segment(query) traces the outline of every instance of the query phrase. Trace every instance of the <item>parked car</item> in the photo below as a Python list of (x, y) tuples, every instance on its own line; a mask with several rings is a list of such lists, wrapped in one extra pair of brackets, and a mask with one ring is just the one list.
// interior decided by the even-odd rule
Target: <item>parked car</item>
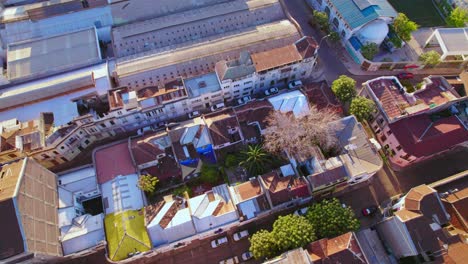
[(211, 240), (211, 244), (212, 248), (215, 248), (219, 246), (228, 242), (228, 240), (226, 236), (219, 238), (212, 241)]
[(252, 258), (253, 258), (253, 256), (252, 252), (246, 252), (244, 253), (243, 253), (241, 257), (243, 261), (246, 261)]
[(163, 127), (167, 125), (167, 122), (166, 121), (162, 121), (157, 123), (157, 127)]
[(249, 234), (250, 233), (246, 230), (242, 230), (244, 231), (237, 232), (233, 234), (233, 237), (234, 241), (238, 241), (243, 238), (248, 236)]
[(400, 79), (411, 79), (415, 76), (413, 75), (415, 74), (407, 72), (403, 72), (401, 73), (400, 73), (396, 76)]
[(279, 91), (280, 90), (276, 87), (272, 87), (268, 89), (264, 92), (266, 96), (272, 95), (278, 93)]
[(225, 106), (225, 104), (223, 103), (219, 103), (211, 106), (211, 111), (213, 112), (224, 108)]
[(363, 216), (370, 216), (376, 213), (378, 209), (378, 207), (374, 205), (375, 206), (370, 206), (366, 208), (362, 209), (362, 212)]
[(294, 215), (303, 216), (307, 213), (308, 209), (308, 207), (304, 207), (304, 208), (299, 209), (294, 212)]
[(202, 114), (198, 111), (194, 111), (190, 113), (189, 112), (188, 117), (191, 119), (199, 116)]
[(220, 261), (219, 264), (235, 264), (239, 263), (238, 257), (236, 256), (234, 256), (234, 257)]
[(240, 97), (237, 101), (239, 106), (240, 105), (243, 105), (251, 101), (253, 99), (249, 96), (245, 96), (241, 98)]
[(288, 84), (288, 88), (290, 89), (294, 89), (302, 86), (303, 85), (301, 81), (299, 80), (295, 80), (297, 81), (292, 81)]

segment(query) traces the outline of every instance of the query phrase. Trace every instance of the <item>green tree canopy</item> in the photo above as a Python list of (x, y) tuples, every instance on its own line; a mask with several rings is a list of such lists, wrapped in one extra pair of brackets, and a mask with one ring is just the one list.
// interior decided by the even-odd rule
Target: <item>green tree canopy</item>
[(227, 168), (231, 168), (236, 166), (239, 165), (239, 160), (237, 156), (233, 154), (227, 154), (225, 158), (225, 159), (224, 163)]
[(159, 179), (156, 177), (148, 174), (144, 174), (139, 177), (138, 183), (138, 187), (145, 192), (151, 195), (155, 192), (157, 183), (159, 182)]
[(334, 42), (338, 42), (340, 40), (340, 36), (336, 31), (332, 31), (329, 35), (329, 37), (327, 37), (331, 40), (330, 41)]
[(350, 113), (354, 115), (360, 121), (367, 120), (375, 110), (376, 108), (375, 103), (371, 100), (361, 96), (358, 96), (352, 100), (350, 107)]
[(345, 75), (341, 75), (338, 79), (334, 80), (332, 84), (332, 90), (337, 97), (341, 102), (345, 103), (349, 101), (354, 97), (356, 96), (356, 88), (355, 90), (356, 81), (353, 79)]
[(255, 259), (260, 259), (266, 257), (270, 258), (276, 256), (278, 253), (278, 249), (277, 244), (274, 237), (272, 233), (265, 230), (260, 230), (254, 234), (249, 238), (250, 242), (250, 246), (249, 250), (253, 255)]
[(396, 33), (401, 39), (405, 41), (409, 41), (411, 38), (411, 34), (412, 32), (417, 30), (419, 26), (414, 22), (410, 20), (409, 19), (406, 15), (402, 13), (398, 13), (398, 15), (394, 20), (393, 27)]
[(379, 48), (376, 43), (371, 42), (361, 47), (361, 53), (364, 57), (365, 58), (369, 60), (372, 60), (378, 52), (379, 50)]
[(313, 225), (308, 221), (304, 217), (291, 214), (285, 216), (281, 216), (274, 222), (273, 227), (273, 236), (277, 244), (279, 250), (282, 252), (300, 247), (303, 247), (316, 239), (315, 235), (315, 231)]
[(328, 30), (329, 28), (329, 19), (328, 15), (324, 12), (319, 12), (321, 11), (314, 10), (313, 13), (313, 17), (315, 21), (320, 27), (322, 29)]
[(350, 207), (343, 208), (339, 201), (335, 198), (329, 200), (324, 200), (311, 206), (307, 212), (306, 217), (315, 228), (318, 238), (322, 238), (326, 237), (331, 238), (347, 232), (359, 229), (361, 223), (356, 218)]
[(240, 153), (241, 159), (239, 165), (244, 167), (252, 175), (259, 175), (263, 174), (268, 167), (273, 161), (273, 157), (264, 149), (262, 145), (248, 145), (247, 149)]
[(458, 7), (454, 8), (447, 19), (447, 24), (452, 27), (465, 27), (465, 26), (468, 22), (468, 10)]
[(207, 183), (214, 184), (218, 183), (218, 182), (220, 178), (220, 174), (219, 169), (215, 166), (211, 165), (203, 164), (201, 170), (200, 180)]
[(425, 53), (421, 54), (419, 59), (423, 64), (433, 66), (439, 64), (441, 60), (441, 56), (437, 51), (433, 50), (432, 50)]

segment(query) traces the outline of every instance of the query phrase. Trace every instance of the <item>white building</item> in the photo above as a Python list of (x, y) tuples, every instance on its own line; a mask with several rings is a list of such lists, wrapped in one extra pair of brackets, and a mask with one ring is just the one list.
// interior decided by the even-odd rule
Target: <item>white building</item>
[(232, 203), (227, 185), (224, 184), (219, 186), (214, 187), (213, 190), (201, 195), (194, 197), (189, 200), (189, 204), (192, 212), (192, 219), (197, 232), (203, 232), (238, 220), (237, 211)]
[(67, 255), (92, 248), (105, 240), (103, 221), (104, 214), (92, 215), (86, 212), (83, 206), (83, 202), (100, 197), (100, 194), (94, 169), (91, 165), (67, 172), (58, 177), (58, 189), (59, 201), (58, 216), (60, 232), (60, 240), (64, 255)]
[(112, 213), (124, 211), (129, 210), (136, 210), (140, 209), (144, 206), (143, 195), (142, 191), (138, 187), (138, 180), (139, 176), (136, 174), (132, 174), (124, 176), (120, 175), (102, 184), (101, 187), (105, 213), (106, 215)]
[(164, 244), (173, 242), (196, 234), (196, 230), (192, 221), (191, 212), (187, 202), (181, 198), (172, 199), (172, 197), (170, 197), (156, 215), (147, 225), (147, 229), (153, 245), (156, 247)]

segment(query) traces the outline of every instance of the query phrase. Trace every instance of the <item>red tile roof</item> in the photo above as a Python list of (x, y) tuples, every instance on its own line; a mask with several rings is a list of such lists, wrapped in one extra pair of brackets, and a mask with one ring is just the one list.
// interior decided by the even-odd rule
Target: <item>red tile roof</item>
[(95, 156), (95, 164), (98, 182), (100, 185), (120, 175), (127, 175), (136, 173), (136, 170), (133, 165), (127, 142), (124, 142), (119, 144), (107, 147), (96, 151)]
[(296, 197), (306, 197), (310, 195), (307, 185), (304, 179), (291, 176), (284, 177), (280, 177), (276, 172), (271, 172), (261, 176), (266, 188), (269, 192), (273, 205), (276, 205), (284, 203)]
[(441, 119), (435, 122), (431, 122), (429, 115), (424, 114), (403, 119), (389, 125), (392, 132), (405, 152), (416, 157), (430, 156), (431, 155), (448, 149), (467, 140), (468, 140), (468, 132), (460, 122), (455, 115)]
[(307, 250), (314, 264), (319, 263), (327, 264), (344, 263), (367, 263), (364, 257), (363, 258), (363, 253), (356, 240), (356, 238), (352, 232), (349, 232), (334, 238), (325, 238), (311, 243), (307, 246)]
[(400, 93), (398, 89), (396, 88), (396, 84), (391, 81), (393, 80), (387, 79), (379, 79), (368, 83), (377, 98), (380, 102), (384, 110), (390, 119), (392, 119), (401, 115), (405, 107), (410, 106), (406, 99), (404, 95)]
[[(241, 140), (242, 134), (241, 136), (239, 121), (238, 123), (237, 117), (233, 110), (230, 108), (225, 110), (203, 116), (208, 127), (211, 137), (213, 145), (216, 146), (222, 145), (226, 143), (233, 143)], [(230, 133), (228, 132), (230, 129), (234, 130)]]
[(301, 55), (294, 44), (290, 45), (273, 49), (267, 51), (256, 53), (251, 55), (252, 60), (255, 66), (257, 72), (265, 71), (274, 68), (279, 67), (297, 62), (303, 59)]

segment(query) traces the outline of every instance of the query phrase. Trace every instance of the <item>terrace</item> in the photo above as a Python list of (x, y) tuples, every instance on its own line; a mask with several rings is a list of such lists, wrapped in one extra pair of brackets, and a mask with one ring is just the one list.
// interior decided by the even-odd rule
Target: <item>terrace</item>
[(211, 73), (203, 75), (187, 79), (184, 80), (184, 84), (188, 92), (190, 98), (198, 97), (204, 95), (218, 91), (222, 90), (221, 89), (216, 73)]

